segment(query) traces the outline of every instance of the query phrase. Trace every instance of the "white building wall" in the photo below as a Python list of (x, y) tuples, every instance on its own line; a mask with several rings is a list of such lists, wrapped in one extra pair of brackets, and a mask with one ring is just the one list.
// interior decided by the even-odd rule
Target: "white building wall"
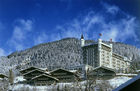
[(82, 48), (85, 44), (85, 40), (83, 39), (81, 39), (81, 46)]
[[(102, 42), (100, 38), (98, 43), (99, 47), (98, 45), (99, 54), (99, 58), (100, 66), (103, 66), (111, 68), (113, 66), (111, 64), (112, 58), (112, 45), (108, 45)], [(110, 49), (108, 50), (111, 50), (111, 51), (109, 51), (102, 48), (104, 46), (108, 48)]]
[(100, 39), (98, 39), (98, 57), (99, 61), (98, 59), (99, 63), (99, 65), (100, 67), (102, 63), (101, 62), (101, 46), (102, 40)]
[(110, 56), (110, 66), (112, 69), (112, 55), (113, 47), (111, 43), (110, 45), (111, 49)]
[[(103, 43), (101, 39), (98, 39), (98, 59), (99, 65), (97, 66), (103, 66), (118, 70), (120, 69), (124, 69), (124, 70), (129, 67), (130, 63), (128, 61), (124, 61), (124, 57), (117, 54), (115, 54), (119, 57), (113, 57), (114, 53), (113, 55), (113, 48), (112, 44), (108, 45), (104, 43)], [(86, 62), (87, 60), (87, 65), (90, 65), (94, 67), (93, 65), (95, 62), (95, 57), (93, 52), (95, 52), (94, 49), (90, 48), (87, 48), (87, 58)], [(122, 58), (119, 58), (120, 57)]]
[[(117, 55), (117, 54), (115, 54), (117, 57), (112, 56), (112, 68), (117, 70), (122, 70), (124, 72), (126, 71), (126, 69), (129, 69), (130, 62), (127, 61), (126, 60), (125, 61), (123, 56)], [(119, 57), (121, 57), (120, 59)], [(118, 57), (118, 58), (117, 58)]]

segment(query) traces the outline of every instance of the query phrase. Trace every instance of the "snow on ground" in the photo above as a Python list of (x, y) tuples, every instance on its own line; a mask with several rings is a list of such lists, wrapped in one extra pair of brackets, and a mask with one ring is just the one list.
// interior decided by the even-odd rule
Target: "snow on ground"
[(116, 77), (110, 80), (108, 80), (112, 87), (113, 86), (115, 88), (119, 86), (127, 81), (131, 79), (131, 77)]
[(33, 90), (38, 91), (50, 91), (54, 89), (58, 89), (57, 88), (59, 84), (59, 89), (64, 88), (66, 84), (66, 86), (72, 86), (72, 83), (58, 83), (57, 85), (53, 85), (43, 86), (34, 86), (21, 84), (13, 85), (15, 86), (11, 87), (12, 91), (20, 91), (21, 90), (26, 91), (28, 89), (30, 91), (35, 91)]
[[(59, 84), (59, 88), (63, 88), (65, 85), (68, 86), (72, 87), (78, 84), (72, 82), (70, 83), (59, 83), (55, 85), (41, 86), (35, 86), (20, 84), (15, 84), (12, 88), (12, 90), (17, 91), (21, 90), (19, 89), (24, 89), (25, 90), (30, 89), (30, 91), (33, 91), (31, 90), (36, 89), (38, 91), (49, 91), (50, 89), (57, 88)], [(113, 88), (115, 88), (119, 86), (127, 81), (131, 79), (131, 77), (122, 76), (120, 77), (116, 77), (112, 79), (108, 80), (108, 81)], [(26, 80), (22, 77), (24, 76), (19, 76), (15, 78), (14, 83), (16, 83), (20, 81), (24, 81)], [(82, 85), (86, 84), (86, 81), (82, 81), (81, 83), (80, 81), (80, 85)], [(98, 83), (98, 80), (97, 81)]]
[(30, 91), (35, 91), (33, 90), (40, 91), (46, 91), (53, 88), (51, 87), (53, 86), (34, 86), (21, 84), (18, 84), (10, 88), (14, 91), (20, 91), (21, 90), (26, 91), (28, 89)]
[(137, 74), (130, 74), (119, 73), (115, 75), (119, 76), (137, 76)]
[(23, 81), (27, 80), (22, 77), (24, 76), (18, 76), (14, 79), (14, 83), (17, 83)]
[[(51, 84), (53, 85), (43, 86), (33, 86), (25, 84), (16, 84), (9, 88), (13, 90), (11, 91), (18, 91), (22, 90), (27, 91), (25, 90), (32, 91), (52, 91), (53, 89), (57, 89), (59, 85), (59, 89), (61, 89), (65, 87), (66, 86), (70, 87), (71, 88), (75, 87), (76, 86), (80, 86), (85, 83), (87, 82), (83, 81), (81, 82), (79, 83), (81, 84), (73, 83), (75, 82), (67, 83), (58, 83), (55, 85)], [(82, 88), (84, 88), (83, 85)], [(72, 91), (72, 90), (71, 89), (71, 91)]]

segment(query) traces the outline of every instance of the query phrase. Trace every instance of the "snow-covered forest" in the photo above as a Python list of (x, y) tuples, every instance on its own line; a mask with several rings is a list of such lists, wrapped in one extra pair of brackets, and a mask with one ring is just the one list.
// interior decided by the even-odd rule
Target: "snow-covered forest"
[[(31, 66), (34, 66), (42, 68), (56, 67), (62, 66), (60, 67), (76, 66), (80, 65), (83, 63), (82, 60), (82, 52), (80, 44), (80, 39), (74, 38), (66, 38), (64, 39), (52, 42), (40, 44), (28, 49), (20, 51), (13, 52), (13, 53), (7, 56), (0, 57), (0, 69), (1, 73), (3, 73), (7, 74), (7, 73), (11, 68), (15, 70), (13, 70), (18, 76), (18, 71), (21, 69)], [(112, 43), (113, 45), (113, 52), (114, 52), (127, 57), (132, 61), (134, 61), (140, 63), (140, 49), (137, 48), (133, 46), (117, 42), (113, 42), (103, 41), (107, 43)], [(85, 40), (86, 44), (93, 43), (97, 42), (96, 41), (92, 40)]]

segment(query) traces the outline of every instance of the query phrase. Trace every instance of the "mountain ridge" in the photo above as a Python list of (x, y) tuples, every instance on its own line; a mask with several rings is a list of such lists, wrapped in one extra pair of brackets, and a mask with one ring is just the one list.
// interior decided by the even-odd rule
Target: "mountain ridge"
[[(6, 57), (1, 57), (0, 59), (1, 63), (0, 66), (3, 71), (3, 72), (8, 70), (4, 67), (11, 68), (15, 69), (16, 72), (18, 72), (18, 70), (23, 69), (30, 66), (34, 66), (44, 68), (59, 66), (66, 67), (70, 66), (74, 66), (83, 64), (82, 57), (82, 50), (80, 44), (80, 39), (74, 38), (65, 38), (63, 39), (47, 43), (43, 43), (32, 47), (18, 52), (14, 52), (9, 55)], [(137, 48), (133, 46), (126, 44), (118, 42), (112, 42), (104, 41), (102, 42), (109, 43), (113, 44), (113, 52), (117, 53), (120, 55), (128, 57), (131, 61), (140, 61), (140, 49)], [(94, 43), (98, 41), (90, 40), (86, 40), (85, 43), (87, 43), (85, 44)]]

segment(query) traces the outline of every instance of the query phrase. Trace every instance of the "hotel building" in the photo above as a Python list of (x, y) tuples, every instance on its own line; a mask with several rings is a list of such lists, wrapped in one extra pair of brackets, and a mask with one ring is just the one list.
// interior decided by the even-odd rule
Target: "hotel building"
[(94, 68), (102, 66), (106, 67), (111, 68), (117, 71), (126, 72), (126, 70), (129, 70), (130, 62), (126, 57), (120, 55), (113, 52), (113, 48), (112, 46), (114, 45), (110, 44), (103, 43), (101, 39), (98, 39), (98, 42), (96, 43), (85, 45), (85, 41), (83, 35), (81, 37), (81, 45), (83, 52), (83, 62), (85, 65), (89, 65), (93, 67)]

